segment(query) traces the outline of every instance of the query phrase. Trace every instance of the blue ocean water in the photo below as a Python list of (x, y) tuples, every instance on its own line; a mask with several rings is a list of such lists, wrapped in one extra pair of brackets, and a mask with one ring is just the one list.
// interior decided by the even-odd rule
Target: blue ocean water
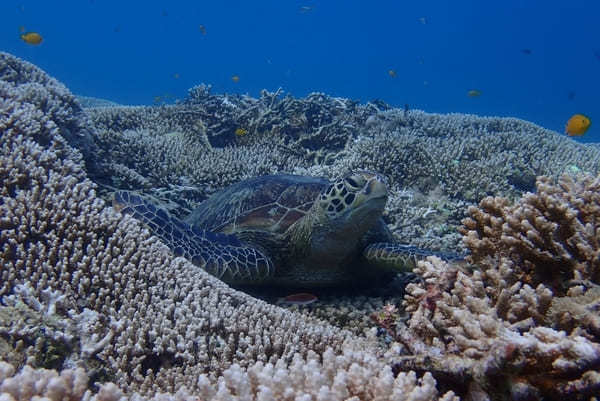
[[(213, 92), (247, 93), (256, 97), (263, 88), (273, 91), (280, 87), (294, 96), (303, 96), (314, 91), (365, 101), (380, 99), (395, 106), (416, 108), (431, 112), (455, 112), (520, 117), (562, 133), (567, 119), (574, 113), (584, 113), (592, 119), (592, 125), (581, 141), (600, 141), (600, 112), (598, 96), (600, 92), (600, 2), (596, 0), (506, 0), (501, 2), (424, 0), (419, 2), (350, 0), (308, 1), (275, 0), (165, 1), (68, 0), (52, 1), (1, 0), (0, 48), (38, 65), (63, 82), (76, 94), (104, 98), (125, 104), (151, 104), (156, 100), (171, 102), (187, 95), (187, 89), (202, 82), (213, 85)], [(40, 33), (45, 40), (38, 46), (29, 45), (19, 38), (21, 29)], [(478, 97), (467, 97), (468, 90), (481, 91)]]

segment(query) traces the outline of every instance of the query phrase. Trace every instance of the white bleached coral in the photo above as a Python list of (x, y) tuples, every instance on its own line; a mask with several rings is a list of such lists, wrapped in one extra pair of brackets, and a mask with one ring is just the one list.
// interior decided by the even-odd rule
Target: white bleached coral
[(48, 75), (36, 66), (4, 52), (0, 52), (0, 98), (22, 105), (28, 104), (52, 121), (59, 134), (73, 147), (83, 154), (89, 174), (98, 174), (100, 170), (99, 149), (94, 139), (94, 133), (91, 122), (80, 106), (75, 97), (64, 85)]
[(89, 396), (87, 389), (88, 378), (83, 369), (70, 370), (66, 370), (58, 374), (55, 370), (36, 369), (26, 366), (17, 374), (11, 365), (0, 361), (0, 400), (7, 401), (25, 401), (43, 398), (44, 400), (57, 401), (76, 401), (84, 399), (85, 394)]
[(459, 401), (451, 390), (440, 396), (431, 373), (418, 378), (414, 372), (402, 373), (394, 377), (389, 367), (384, 367), (377, 359), (362, 353), (345, 352), (338, 356), (329, 348), (321, 356), (309, 351), (306, 360), (296, 353), (289, 365), (280, 359), (275, 364), (258, 362), (245, 369), (235, 364), (226, 369), (215, 384), (205, 375), (198, 376), (196, 385), (197, 389), (194, 393), (182, 386), (175, 394), (158, 394), (149, 397), (136, 393), (125, 394), (115, 383), (103, 383), (95, 395), (88, 388), (88, 376), (83, 369), (64, 369), (60, 374), (53, 370), (33, 369), (27, 366), (17, 373), (11, 365), (0, 362), (0, 400), (27, 401), (41, 396), (53, 401), (65, 400), (74, 401), (144, 400), (163, 401), (189, 400), (220, 401), (280, 401), (307, 400), (340, 401), (344, 400), (411, 401), (437, 400), (442, 401)]
[[(60, 366), (83, 366), (103, 383), (96, 399), (118, 399), (124, 394), (151, 395), (162, 392), (174, 392), (185, 386), (192, 395), (225, 381), (247, 376), (238, 386), (247, 386), (254, 374), (261, 386), (244, 389), (259, 399), (282, 391), (277, 377), (288, 377), (292, 386), (289, 396), (307, 394), (337, 397), (340, 393), (367, 399), (378, 393), (381, 399), (412, 389), (423, 398), (437, 399), (436, 383), (429, 375), (420, 380), (413, 375), (402, 375), (395, 382), (388, 366), (377, 358), (378, 351), (375, 345), (350, 333), (265, 303), (233, 290), (184, 259), (172, 257), (168, 249), (132, 218), (120, 215), (96, 196), (95, 186), (86, 176), (81, 160), (63, 139), (51, 114), (45, 114), (33, 104), (12, 95), (15, 88), (0, 81), (5, 95), (0, 100), (0, 229), (1, 297), (4, 301), (29, 298), (34, 310), (64, 320), (64, 332), (73, 333), (64, 355), (55, 362)], [(16, 375), (4, 368), (2, 388), (4, 398), (30, 399), (36, 396), (51, 398), (82, 399), (81, 386), (68, 387), (82, 376), (81, 370), (64, 370), (61, 374), (25, 367)], [(2, 340), (15, 351), (33, 356), (26, 361), (34, 365), (49, 350), (9, 321)], [(31, 329), (41, 334), (48, 326), (43, 321), (34, 323)], [(15, 393), (17, 387), (29, 389), (27, 393)], [(297, 372), (286, 367), (293, 361)], [(37, 103), (54, 100), (44, 97)], [(274, 377), (268, 376), (276, 366)], [(107, 383), (110, 376), (115, 383)]]
[[(63, 319), (66, 326), (60, 326), (74, 352), (58, 362), (60, 368), (81, 366), (101, 384), (96, 399), (115, 400), (125, 396), (185, 399), (201, 395), (219, 400), (264, 399), (455, 399), (455, 393), (503, 398), (544, 398), (591, 396), (599, 389), (600, 353), (597, 326), (597, 275), (594, 221), (575, 222), (568, 208), (572, 206), (586, 214), (595, 195), (578, 182), (538, 191), (552, 201), (574, 204), (546, 215), (530, 195), (512, 211), (524, 210), (523, 216), (536, 216), (528, 227), (523, 217), (519, 227), (510, 225), (510, 215), (498, 225), (498, 216), (473, 221), (483, 234), (470, 234), (486, 244), (485, 252), (468, 243), (482, 270), (468, 271), (433, 258), (420, 264), (417, 271), (425, 281), (409, 286), (405, 305), (412, 315), (397, 337), (411, 354), (398, 357), (399, 345), (392, 347), (397, 362), (391, 370), (373, 341), (273, 306), (229, 288), (182, 258), (174, 258), (162, 244), (132, 219), (117, 213), (96, 196), (96, 185), (88, 179), (79, 153), (63, 138), (62, 99), (42, 90), (29, 91), (0, 79), (0, 296), (5, 305), (30, 293), (29, 310)], [(19, 371), (0, 363), (2, 399), (21, 399), (12, 391), (20, 384), (34, 391), (28, 397), (92, 398), (87, 388), (69, 386), (84, 376), (83, 370), (41, 371), (37, 356), (49, 351), (31, 335), (51, 327), (42, 320), (24, 328), (7, 320), (0, 341), (28, 356), (29, 368), (17, 359)], [(558, 254), (570, 269), (558, 275), (572, 279), (564, 289), (538, 272), (544, 268), (535, 264), (544, 257), (520, 259), (509, 251), (515, 246), (530, 247), (532, 256), (546, 256), (564, 247), (571, 255)], [(367, 144), (362, 154), (333, 160), (331, 171), (354, 167), (353, 163), (376, 161), (369, 152), (378, 147)], [(437, 119), (422, 129), (437, 137), (451, 121), (466, 127), (471, 119)], [(573, 223), (577, 232), (557, 239), (551, 236), (555, 216)], [(506, 224), (514, 240), (502, 245), (502, 235), (488, 233)], [(488, 125), (523, 126), (512, 120), (487, 120)], [(404, 125), (417, 124), (424, 115), (411, 113), (413, 118), (399, 121)], [(547, 247), (529, 232), (560, 242)], [(463, 147), (461, 155), (478, 155), (475, 145)], [(462, 163), (475, 171), (476, 164), (466, 159)], [(596, 153), (585, 150), (587, 164)], [(401, 153), (396, 160), (414, 160)], [(429, 152), (421, 152), (417, 164)], [(511, 207), (505, 201), (498, 209)]]

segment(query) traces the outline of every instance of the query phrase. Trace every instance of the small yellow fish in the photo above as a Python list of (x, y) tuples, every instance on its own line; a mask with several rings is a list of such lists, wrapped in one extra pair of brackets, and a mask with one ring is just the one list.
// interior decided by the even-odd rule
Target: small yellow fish
[(207, 31), (206, 33), (206, 27), (203, 25), (199, 25), (199, 30), (202, 35), (206, 35)]
[(569, 136), (580, 136), (584, 135), (589, 128), (591, 124), (591, 119), (583, 114), (574, 114), (567, 122), (565, 128), (565, 133)]
[(235, 130), (235, 135), (239, 137), (245, 136), (248, 132), (246, 129), (240, 127)]
[(176, 73), (173, 75), (174, 79), (179, 79), (180, 75), (177, 73)]
[(472, 89), (467, 92), (467, 95), (470, 97), (477, 97), (481, 96), (482, 92), (481, 91), (476, 89)]
[(238, 83), (240, 81), (240, 77), (237, 75), (233, 75), (231, 78), (231, 79), (234, 83)]
[(41, 44), (43, 40), (42, 36), (38, 33), (34, 32), (28, 32), (20, 35), (20, 38), (25, 42), (32, 45), (37, 45)]
[(391, 69), (388, 71), (388, 75), (393, 78), (396, 78), (397, 76), (397, 72), (395, 70)]

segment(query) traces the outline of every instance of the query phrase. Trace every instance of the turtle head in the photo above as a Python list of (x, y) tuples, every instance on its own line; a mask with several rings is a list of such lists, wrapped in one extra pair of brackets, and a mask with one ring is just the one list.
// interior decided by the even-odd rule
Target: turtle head
[(315, 206), (317, 210), (314, 216), (319, 216), (312, 227), (311, 244), (312, 253), (316, 259), (332, 264), (338, 263), (348, 257), (356, 249), (356, 245), (366, 232), (373, 227), (381, 216), (387, 200), (388, 193), (383, 176), (372, 172), (360, 171), (346, 175), (331, 184), (321, 193)]
[(321, 207), (328, 219), (335, 222), (335, 224), (343, 224), (345, 221), (351, 224), (359, 224), (362, 220), (373, 218), (373, 224), (382, 214), (388, 195), (387, 188), (385, 182), (384, 177), (376, 173), (364, 171), (359, 171), (347, 175), (335, 181), (320, 195), (319, 202)]

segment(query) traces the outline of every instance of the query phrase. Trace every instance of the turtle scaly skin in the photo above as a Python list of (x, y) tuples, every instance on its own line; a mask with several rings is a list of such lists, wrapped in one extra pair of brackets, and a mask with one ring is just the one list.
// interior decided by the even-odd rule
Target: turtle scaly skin
[(277, 175), (258, 177), (243, 181), (226, 188), (207, 199), (182, 222), (138, 196), (125, 191), (116, 192), (113, 205), (123, 213), (131, 214), (165, 242), (176, 256), (183, 256), (210, 273), (230, 284), (265, 284), (305, 288), (371, 282), (413, 269), (416, 260), (435, 253), (396, 243), (392, 234), (381, 218), (388, 195), (383, 177), (376, 173), (360, 171), (331, 182), (321, 178), (290, 175)]
[(115, 194), (114, 204), (118, 210), (144, 222), (153, 234), (159, 237), (172, 251), (177, 256), (182, 256), (211, 274), (227, 282), (231, 283), (263, 280), (272, 274), (274, 270), (272, 263), (260, 250), (244, 245), (233, 235), (212, 232), (207, 230), (194, 227), (171, 216), (165, 211), (147, 202), (140, 197), (129, 192), (121, 191)]
[(462, 255), (451, 253), (437, 252), (409, 245), (396, 243), (372, 243), (365, 248), (363, 252), (363, 257), (373, 265), (377, 265), (380, 268), (392, 271), (397, 271), (400, 265), (406, 269), (411, 270), (415, 267), (417, 262), (429, 256), (436, 256), (448, 261), (458, 261), (463, 259)]

